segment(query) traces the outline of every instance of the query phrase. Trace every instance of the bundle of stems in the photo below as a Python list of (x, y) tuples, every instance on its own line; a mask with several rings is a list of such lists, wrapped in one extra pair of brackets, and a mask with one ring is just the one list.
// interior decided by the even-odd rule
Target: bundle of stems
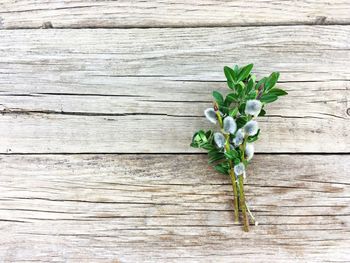
[(250, 64), (243, 67), (234, 66), (234, 68), (224, 67), (224, 71), (227, 81), (228, 86), (231, 91), (225, 97), (218, 91), (213, 92), (214, 101), (213, 107), (205, 110), (204, 113), (207, 119), (211, 122), (218, 125), (219, 131), (215, 132), (211, 130), (206, 131), (200, 130), (193, 135), (191, 146), (197, 148), (202, 148), (208, 151), (209, 159), (209, 164), (212, 164), (217, 171), (230, 176), (232, 184), (234, 199), (234, 222), (238, 223), (240, 218), (240, 210), (242, 217), (244, 231), (249, 231), (250, 222), (256, 225), (258, 225), (248, 206), (246, 201), (244, 187), (244, 181), (246, 177), (246, 169), (254, 154), (254, 143), (258, 138), (260, 130), (256, 118), (266, 114), (264, 107), (267, 104), (277, 100), (279, 96), (282, 96), (288, 93), (276, 86), (279, 76), (279, 72), (274, 72), (268, 77), (264, 77), (260, 81), (256, 81), (256, 76), (251, 73), (254, 64)]

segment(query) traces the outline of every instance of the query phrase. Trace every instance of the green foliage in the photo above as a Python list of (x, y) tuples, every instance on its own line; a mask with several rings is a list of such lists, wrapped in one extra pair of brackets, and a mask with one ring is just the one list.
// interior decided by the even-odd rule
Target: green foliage
[(215, 148), (215, 147), (213, 144), (213, 132), (210, 130), (206, 132), (202, 131), (204, 130), (198, 130), (193, 136), (191, 144), (191, 147), (198, 148), (202, 148), (208, 150)]
[(253, 64), (249, 64), (245, 66), (240, 69), (239, 72), (237, 79), (237, 82), (243, 81), (247, 79), (253, 67)]
[(266, 94), (264, 95), (260, 98), (261, 103), (262, 102), (266, 104), (269, 103), (270, 103), (277, 100), (278, 98), (278, 96), (270, 94)]
[(266, 111), (263, 109), (261, 109), (261, 111), (258, 116), (265, 116), (266, 115)]
[(227, 158), (233, 160), (236, 158), (239, 158), (239, 154), (238, 153), (235, 149), (231, 149), (231, 150), (224, 153), (224, 154), (226, 157)]
[(224, 73), (226, 77), (228, 86), (230, 86), (228, 87), (232, 89), (234, 88), (234, 84), (237, 80), (236, 72), (232, 69), (226, 66), (224, 68)]
[(248, 121), (247, 117), (245, 116), (241, 116), (236, 119), (237, 126), (238, 128), (242, 128)]
[(251, 143), (256, 141), (258, 138), (260, 132), (260, 128), (257, 133), (258, 134), (256, 134), (253, 136), (251, 136), (247, 137), (247, 142)]
[(212, 94), (215, 100), (218, 104), (219, 105), (223, 105), (224, 103), (224, 99), (221, 93), (217, 91), (213, 91), (213, 92)]
[[(265, 105), (275, 101), (281, 96), (287, 95), (286, 91), (276, 87), (280, 75), (277, 71), (272, 73), (267, 77), (263, 77), (258, 81), (253, 73), (252, 75), (253, 63), (242, 67), (236, 65), (232, 68), (227, 66), (224, 67), (224, 72), (229, 90), (226, 96), (217, 91), (213, 91), (212, 96), (222, 115), (222, 120), (227, 116), (233, 117), (236, 123), (238, 129), (244, 128), (245, 124), (257, 116), (265, 116), (266, 112), (264, 108)], [(260, 128), (254, 136), (245, 136), (243, 144), (235, 145), (234, 140), (238, 133), (230, 134), (226, 135), (225, 147), (221, 148), (217, 148), (214, 138), (214, 131), (210, 130), (206, 131), (202, 130), (197, 131), (193, 136), (191, 146), (197, 148), (207, 149), (209, 158), (208, 163), (214, 166), (215, 171), (228, 175), (232, 165), (236, 165), (241, 162), (246, 166), (248, 162), (244, 157), (244, 147), (245, 143), (252, 143), (259, 139)], [(251, 100), (255, 103), (258, 99), (260, 102), (259, 112), (254, 116), (246, 114), (246, 108)], [(223, 127), (219, 127), (218, 131)]]
[(277, 72), (273, 72), (267, 79), (265, 83), (265, 90), (268, 91), (274, 87), (277, 82), (279, 77), (279, 73)]
[(230, 93), (226, 96), (225, 100), (225, 104), (228, 106), (231, 106), (229, 105), (233, 102), (238, 103), (239, 101), (238, 95), (235, 93)]
[(265, 86), (265, 83), (267, 79), (265, 76), (264, 78), (263, 78), (259, 81), (257, 82), (255, 86), (255, 90), (259, 90), (260, 88)]
[(269, 95), (282, 96), (287, 95), (287, 92), (281, 89), (277, 88), (274, 88), (270, 90), (266, 93)]
[(225, 161), (226, 162), (223, 162), (214, 166), (214, 169), (219, 172), (223, 174), (227, 175), (229, 174), (229, 170), (230, 168), (229, 163)]
[[(200, 130), (195, 133), (192, 138), (191, 146), (197, 148), (205, 149), (208, 153), (208, 164), (214, 167), (215, 170), (223, 174), (231, 176), (234, 195), (234, 211), (235, 221), (239, 222), (239, 211), (242, 211), (242, 215), (244, 226), (244, 230), (248, 232), (249, 218), (247, 221), (247, 208), (245, 204), (244, 187), (243, 180), (247, 166), (254, 155), (254, 147), (253, 143), (258, 140), (260, 132), (259, 126), (256, 120), (257, 116), (265, 116), (266, 112), (264, 108), (266, 105), (275, 101), (281, 96), (287, 95), (286, 91), (276, 87), (279, 77), (279, 73), (275, 72), (257, 81), (256, 76), (252, 74), (253, 64), (249, 64), (242, 67), (236, 65), (232, 68), (225, 66), (224, 71), (226, 78), (229, 91), (226, 96), (217, 91), (213, 91), (213, 106), (204, 111), (207, 118), (211, 123), (217, 123), (219, 126), (217, 130)], [(255, 220), (248, 209), (248, 211), (254, 222)], [(239, 179), (232, 178), (235, 176)]]
[(231, 108), (233, 109), (229, 110), (229, 116), (234, 117), (236, 116), (239, 110), (238, 107), (234, 107), (236, 108)]

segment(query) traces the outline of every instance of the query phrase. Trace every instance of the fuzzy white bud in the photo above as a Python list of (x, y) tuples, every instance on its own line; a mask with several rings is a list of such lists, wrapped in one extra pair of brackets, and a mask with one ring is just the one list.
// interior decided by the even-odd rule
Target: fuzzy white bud
[(214, 133), (214, 140), (216, 144), (219, 148), (223, 148), (225, 144), (225, 138), (223, 134), (219, 132), (215, 132), (217, 133)]
[(204, 111), (205, 116), (208, 120), (214, 124), (218, 123), (217, 122), (217, 115), (214, 109), (213, 108), (209, 108)]
[(235, 137), (233, 140), (233, 142), (236, 147), (242, 144), (244, 139), (244, 131), (242, 129), (238, 129), (240, 130), (237, 130)]
[(236, 175), (237, 176), (242, 175), (245, 171), (245, 167), (243, 163), (242, 162), (234, 166), (234, 171)]
[(246, 159), (249, 161), (253, 158), (254, 154), (254, 144), (252, 143), (248, 143), (246, 144), (245, 153)]
[(258, 131), (259, 130), (258, 123), (256, 121), (252, 120), (248, 122), (247, 122), (244, 127), (244, 129), (243, 127), (245, 133), (250, 136), (254, 136)]
[(237, 128), (237, 125), (234, 119), (230, 116), (229, 116), (225, 118), (223, 122), (223, 129), (225, 133), (227, 133), (234, 134)]
[(246, 103), (245, 112), (247, 115), (251, 115), (257, 117), (261, 110), (262, 106), (262, 105), (261, 101), (257, 100), (248, 100)]

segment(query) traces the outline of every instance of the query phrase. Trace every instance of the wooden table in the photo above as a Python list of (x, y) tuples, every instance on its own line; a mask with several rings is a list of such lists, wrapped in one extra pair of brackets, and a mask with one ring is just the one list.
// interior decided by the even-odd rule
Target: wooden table
[[(5, 0), (0, 3), (0, 171), (0, 262), (266, 262), (350, 262), (350, 2), (345, 0), (275, 1), (173, 1), (81, 1), (77, 0), (63, 1)], [(258, 77), (277, 71), (281, 72), (280, 85), (290, 94), (269, 107), (267, 116), (261, 119), (262, 136), (256, 147), (258, 153), (248, 171), (247, 198), (260, 224), (248, 233), (243, 232), (241, 226), (234, 224), (231, 186), (228, 178), (213, 171), (207, 164), (207, 155), (188, 147), (194, 130), (210, 126), (203, 117), (203, 110), (211, 104), (211, 90), (226, 90), (222, 66), (253, 63)]]

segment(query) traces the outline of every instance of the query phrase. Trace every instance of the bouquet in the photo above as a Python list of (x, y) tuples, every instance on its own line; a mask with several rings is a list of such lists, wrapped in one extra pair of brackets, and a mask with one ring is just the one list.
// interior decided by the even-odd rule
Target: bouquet
[(232, 68), (225, 66), (224, 71), (230, 91), (226, 96), (217, 91), (213, 91), (213, 107), (209, 108), (204, 111), (205, 117), (212, 123), (217, 125), (217, 131), (210, 130), (206, 131), (202, 130), (197, 131), (193, 136), (191, 146), (197, 148), (208, 150), (209, 164), (213, 165), (215, 170), (219, 172), (230, 176), (232, 184), (234, 199), (234, 222), (238, 224), (240, 217), (240, 210), (242, 217), (244, 231), (249, 231), (250, 222), (256, 225), (258, 225), (248, 206), (246, 201), (244, 187), (244, 181), (246, 177), (246, 170), (254, 155), (254, 142), (258, 139), (260, 130), (257, 120), (257, 116), (264, 116), (266, 113), (264, 109), (266, 104), (276, 101), (278, 97), (288, 94), (283, 90), (276, 87), (279, 76), (279, 72), (274, 72), (269, 76), (257, 81), (255, 75), (251, 73), (254, 64), (250, 64), (242, 67), (236, 65)]

